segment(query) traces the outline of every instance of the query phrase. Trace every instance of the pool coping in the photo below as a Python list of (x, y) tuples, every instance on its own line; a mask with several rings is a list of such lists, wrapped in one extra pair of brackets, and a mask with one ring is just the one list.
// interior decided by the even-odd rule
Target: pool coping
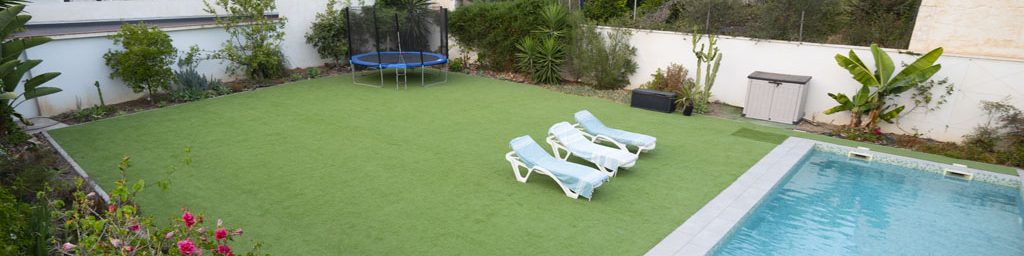
[(726, 237), (767, 194), (787, 175), (794, 165), (798, 164), (808, 153), (816, 148), (821, 148), (825, 151), (835, 151), (839, 150), (864, 152), (888, 161), (884, 162), (900, 165), (912, 165), (918, 168), (938, 170), (950, 169), (974, 174), (981, 178), (982, 182), (1002, 183), (1003, 185), (1018, 186), (1024, 197), (1024, 170), (1018, 170), (1018, 176), (1004, 174), (974, 169), (962, 166), (932, 162), (889, 154), (874, 152), (866, 148), (855, 148), (802, 138), (790, 137), (777, 146), (721, 192), (651, 249), (644, 255), (707, 255), (718, 245), (719, 241)]

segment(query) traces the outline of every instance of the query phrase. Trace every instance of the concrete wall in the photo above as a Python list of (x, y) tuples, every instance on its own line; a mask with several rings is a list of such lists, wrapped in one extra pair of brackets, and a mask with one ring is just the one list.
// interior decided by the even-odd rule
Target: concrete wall
[[(62, 72), (60, 76), (49, 82), (45, 86), (62, 88), (64, 92), (37, 98), (38, 110), (33, 109), (36, 105), (29, 102), (19, 107), (19, 112), (50, 116), (77, 109), (91, 107), (100, 103), (93, 81), (99, 81), (107, 104), (118, 103), (139, 98), (144, 95), (134, 93), (118, 79), (111, 79), (109, 75), (111, 71), (104, 63), (103, 54), (116, 47), (108, 38), (100, 36), (63, 38), (29, 49), (26, 54), (28, 58), (44, 60), (41, 64), (32, 70), (33, 74), (39, 74), (47, 72)], [(228, 38), (221, 28), (206, 28), (168, 31), (176, 48), (183, 50), (194, 44), (204, 49), (215, 49)], [(221, 79), (230, 79), (224, 71), (226, 64), (218, 61), (205, 61), (198, 66), (201, 73)]]
[[(30, 117), (39, 116), (50, 116), (98, 104), (99, 100), (92, 81), (100, 81), (106, 103), (111, 104), (137, 99), (144, 95), (134, 93), (118, 79), (109, 79), (110, 69), (104, 65), (102, 55), (115, 47), (105, 33), (53, 37), (55, 41), (30, 49), (26, 55), (32, 59), (40, 59), (44, 62), (31, 71), (34, 75), (49, 72), (63, 72), (60, 76), (45, 85), (62, 88), (63, 92), (43, 97), (20, 105), (18, 111)], [(91, 1), (63, 2), (59, 0), (39, 0), (28, 5), (25, 10), (34, 16), (31, 23), (38, 24), (71, 23), (75, 22), (172, 18), (208, 16), (203, 10), (203, 0)], [(277, 14), (287, 20), (282, 48), (288, 68), (298, 68), (324, 65), (325, 61), (320, 58), (313, 47), (307, 44), (304, 37), (315, 18), (316, 13), (324, 12), (327, 0), (277, 0)], [(207, 50), (219, 49), (228, 36), (221, 28), (211, 26), (167, 29), (176, 48), (183, 51), (193, 44)], [(226, 63), (219, 61), (206, 61), (199, 66), (201, 72), (214, 77), (227, 80), (234, 79), (225, 72)], [(371, 4), (375, 1), (369, 0), (362, 3)]]
[[(804, 118), (816, 121), (843, 124), (849, 121), (848, 113), (825, 115), (823, 111), (835, 105), (833, 100), (826, 95), (831, 92), (854, 93), (860, 86), (847, 72), (835, 63), (834, 56), (853, 50), (870, 66), (872, 60), (869, 49), (864, 47), (787, 42), (734, 37), (722, 37), (719, 42), (723, 57), (716, 84), (712, 91), (713, 99), (731, 105), (744, 106), (748, 81), (747, 77), (751, 72), (760, 71), (811, 76)], [(940, 58), (939, 62), (944, 67), (934, 78), (948, 77), (949, 81), (956, 84), (956, 90), (947, 103), (939, 110), (932, 112), (916, 111), (907, 115), (901, 120), (903, 131), (894, 125), (882, 125), (884, 131), (912, 133), (915, 129), (927, 137), (947, 141), (958, 141), (979, 124), (988, 121), (979, 106), (981, 100), (997, 101), (1007, 98), (1016, 106), (1024, 110), (1024, 62), (947, 55)], [(638, 49), (636, 60), (639, 65), (638, 71), (630, 77), (630, 88), (636, 88), (650, 80), (650, 75), (658, 68), (663, 68), (672, 63), (681, 64), (694, 73), (696, 60), (691, 50), (691, 35), (683, 33), (635, 30), (630, 43)], [(917, 56), (902, 54), (895, 50), (887, 50), (896, 63), (911, 63)], [(902, 103), (909, 103), (905, 97)]]
[(974, 56), (980, 56), (1024, 60), (1024, 25), (1024, 1), (1016, 0), (965, 1), (961, 0), (923, 0), (918, 14), (909, 48), (913, 51), (922, 52), (938, 47), (944, 47), (947, 53)]

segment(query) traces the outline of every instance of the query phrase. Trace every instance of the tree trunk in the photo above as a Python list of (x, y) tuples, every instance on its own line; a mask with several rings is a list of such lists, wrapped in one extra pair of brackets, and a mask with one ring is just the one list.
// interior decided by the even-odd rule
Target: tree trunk
[(865, 127), (870, 128), (875, 128), (877, 125), (877, 119), (878, 121), (880, 115), (881, 109), (876, 108), (869, 112), (868, 122), (865, 126)]

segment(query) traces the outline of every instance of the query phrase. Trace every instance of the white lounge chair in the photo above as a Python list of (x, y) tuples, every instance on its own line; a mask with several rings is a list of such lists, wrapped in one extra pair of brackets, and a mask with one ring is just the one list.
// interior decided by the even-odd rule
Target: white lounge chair
[[(610, 176), (604, 173), (589, 167), (554, 158), (546, 152), (529, 136), (522, 136), (511, 140), (510, 145), (513, 150), (507, 153), (505, 157), (511, 164), (517, 181), (525, 183), (532, 173), (538, 173), (551, 177), (562, 189), (566, 196), (575, 199), (581, 196), (590, 199), (594, 189), (609, 180)], [(520, 168), (526, 169), (525, 175), (520, 172)]]
[(602, 141), (613, 143), (620, 147), (631, 146), (638, 148), (634, 154), (638, 155), (642, 152), (647, 152), (654, 149), (657, 141), (655, 137), (607, 127), (589, 111), (585, 110), (581, 110), (574, 115), (577, 122), (574, 126), (583, 131), (583, 135), (588, 138), (594, 143)]
[[(620, 148), (613, 148), (598, 144), (585, 138), (582, 132), (567, 122), (561, 122), (552, 126), (549, 130), (549, 135), (546, 142), (551, 145), (556, 157), (566, 161), (572, 155), (576, 155), (581, 158), (595, 164), (600, 170), (605, 172), (612, 176), (616, 175), (619, 168), (628, 168), (635, 165), (638, 156), (632, 153), (621, 143), (616, 142), (612, 140), (615, 145)], [(563, 158), (562, 151), (566, 151)]]

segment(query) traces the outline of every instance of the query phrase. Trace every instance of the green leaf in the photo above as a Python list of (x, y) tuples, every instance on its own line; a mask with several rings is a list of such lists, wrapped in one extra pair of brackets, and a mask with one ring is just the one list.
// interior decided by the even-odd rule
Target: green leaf
[(20, 12), (26, 7), (22, 5), (17, 5), (9, 8), (3, 9), (0, 13), (0, 31), (7, 32), (0, 35), (0, 37), (4, 38), (8, 38), (13, 30), (9, 29), (11, 27), (17, 27), (11, 25), (16, 25), (17, 17)]
[(0, 93), (0, 100), (11, 100), (16, 98), (17, 96), (18, 95), (13, 92), (3, 92), (5, 93)]
[(905, 109), (905, 108), (906, 107), (901, 105), (892, 110), (886, 111), (879, 115), (879, 119), (880, 119), (888, 123), (894, 123), (894, 119), (898, 117), (901, 112)]
[(25, 38), (20, 38), (12, 39), (3, 43), (0, 47), (2, 50), (3, 55), (1, 57), (6, 60), (11, 59), (15, 59), (19, 57), (25, 50), (36, 46), (44, 44), (52, 40), (51, 38), (45, 37), (29, 37)]
[(52, 94), (57, 93), (62, 91), (62, 89), (53, 87), (37, 87), (32, 90), (25, 93), (24, 95), (26, 99), (32, 99)]
[(25, 82), (24, 87), (26, 91), (30, 91), (43, 84), (55, 78), (62, 73), (56, 72), (50, 72), (38, 75), (29, 79)]
[(857, 81), (863, 85), (871, 86), (875, 86), (879, 85), (879, 82), (871, 71), (865, 66), (863, 64), (852, 50), (851, 50), (848, 57), (838, 54), (835, 57), (838, 64), (849, 72), (853, 77)]
[(13, 88), (17, 86), (20, 82), (25, 73), (26, 73), (34, 67), (42, 62), (41, 60), (27, 60), (25, 61), (21, 61), (14, 69), (7, 73), (2, 73), (3, 84), (5, 88)]
[(881, 86), (887, 85), (894, 71), (895, 67), (892, 60), (888, 54), (877, 46), (877, 44), (871, 44), (871, 49), (875, 62), (876, 70), (878, 77), (878, 81)]
[(943, 53), (944, 49), (940, 47), (933, 50), (922, 56), (906, 67), (892, 79), (890, 83), (894, 86), (901, 86), (909, 84), (915, 84), (919, 82), (926, 81), (940, 69), (941, 69), (941, 65), (933, 65)]
[(868, 100), (870, 97), (870, 90), (868, 86), (866, 85), (862, 85), (862, 86), (856, 95), (854, 95), (853, 102), (854, 106), (859, 106), (867, 104)]
[(840, 105), (828, 109), (823, 113), (831, 115), (838, 112), (849, 111), (852, 109), (853, 105), (847, 95), (841, 93), (835, 94), (830, 93), (827, 95), (837, 101)]

